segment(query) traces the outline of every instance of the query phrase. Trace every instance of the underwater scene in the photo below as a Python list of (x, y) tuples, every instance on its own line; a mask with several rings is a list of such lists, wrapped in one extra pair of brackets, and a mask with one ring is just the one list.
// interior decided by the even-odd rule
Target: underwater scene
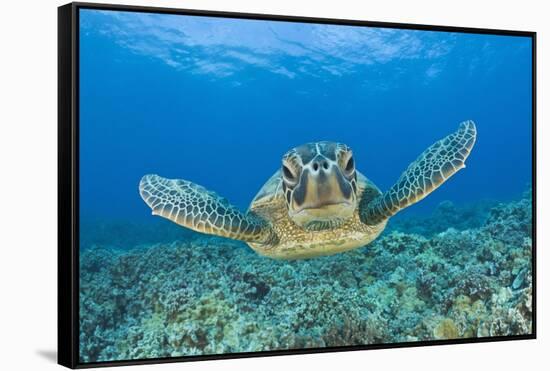
[(82, 363), (188, 356), (524, 335), (532, 334), (533, 235), (532, 186), (532, 45), (529, 37), (132, 12), (80, 9), (79, 14), (79, 150), (80, 176), (79, 356)]

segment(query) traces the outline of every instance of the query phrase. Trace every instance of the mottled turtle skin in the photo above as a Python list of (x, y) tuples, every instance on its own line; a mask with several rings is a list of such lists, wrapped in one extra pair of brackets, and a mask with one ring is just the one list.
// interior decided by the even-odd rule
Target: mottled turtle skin
[[(337, 227), (318, 230), (308, 230), (296, 224), (289, 218), (282, 187), (281, 171), (277, 171), (262, 188), (249, 207), (249, 211), (271, 222), (272, 227), (278, 239), (277, 244), (267, 244), (247, 242), (258, 253), (276, 258), (289, 259), (295, 259), (326, 255), (330, 255), (363, 246), (376, 239), (385, 227), (389, 218), (385, 218), (374, 224), (370, 225), (362, 222), (358, 207), (350, 218)], [(382, 193), (374, 184), (357, 171), (358, 198), (367, 204)]]
[(395, 184), (387, 191), (383, 193), (368, 179), (356, 169), (351, 149), (344, 144), (332, 142), (320, 142), (308, 143), (292, 149), (283, 156), (282, 166), (263, 186), (251, 203), (247, 211), (243, 212), (215, 193), (187, 180), (163, 178), (157, 175), (147, 175), (142, 178), (139, 187), (141, 197), (152, 210), (153, 215), (159, 215), (187, 228), (200, 232), (244, 241), (259, 254), (278, 259), (299, 259), (334, 254), (363, 246), (377, 238), (384, 229), (389, 218), (401, 210), (421, 200), (465, 166), (465, 162), (474, 145), (477, 133), (475, 125), (471, 120), (461, 123), (457, 131), (438, 141), (423, 152), (402, 174)]

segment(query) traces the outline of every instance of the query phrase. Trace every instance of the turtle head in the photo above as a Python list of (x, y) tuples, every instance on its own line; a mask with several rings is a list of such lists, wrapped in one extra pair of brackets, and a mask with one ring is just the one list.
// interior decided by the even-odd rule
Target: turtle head
[(302, 145), (287, 152), (282, 158), (282, 185), (288, 209), (289, 217), (297, 224), (307, 229), (312, 230), (326, 229), (336, 227), (352, 217), (357, 205), (357, 192), (355, 164), (351, 149), (343, 144), (331, 142), (316, 142)]

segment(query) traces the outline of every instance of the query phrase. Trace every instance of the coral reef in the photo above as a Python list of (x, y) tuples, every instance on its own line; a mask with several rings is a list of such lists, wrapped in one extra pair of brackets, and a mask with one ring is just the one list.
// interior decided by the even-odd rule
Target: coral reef
[[(417, 341), (422, 340), (526, 334), (531, 333), (532, 314), (531, 299), (532, 288), (531, 265), (532, 240), (531, 195), (527, 192), (520, 201), (496, 205), (486, 210), (483, 220), (476, 212), (474, 229), (447, 207), (436, 212), (437, 218), (449, 218), (462, 227), (420, 234), (392, 229), (366, 247), (338, 255), (308, 260), (277, 261), (257, 255), (243, 243), (194, 233), (176, 242), (151, 244), (130, 248), (121, 241), (117, 249), (97, 244), (82, 251), (80, 257), (80, 357), (83, 362), (283, 349)], [(441, 220), (436, 229), (452, 223)]]
[(81, 249), (85, 250), (90, 247), (99, 246), (120, 249), (125, 249), (132, 248), (136, 246), (162, 242), (166, 243), (193, 237), (193, 232), (161, 218), (150, 221), (105, 220), (91, 219), (80, 220), (81, 229), (80, 238)]
[(389, 221), (388, 230), (395, 230), (407, 233), (419, 234), (430, 237), (451, 228), (462, 230), (477, 228), (481, 227), (484, 223), (490, 210), (498, 204), (498, 201), (486, 199), (478, 202), (461, 205), (458, 205), (448, 200), (441, 202), (431, 214), (425, 215), (418, 213), (412, 217), (406, 214), (398, 214)]

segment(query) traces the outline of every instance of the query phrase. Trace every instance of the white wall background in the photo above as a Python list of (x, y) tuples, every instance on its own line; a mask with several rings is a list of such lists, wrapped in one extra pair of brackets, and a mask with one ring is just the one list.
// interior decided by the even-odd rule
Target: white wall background
[[(55, 364), (56, 336), (56, 160), (57, 155), (56, 124), (57, 42), (56, 38), (57, 6), (64, 3), (58, 0), (3, 1), (0, 13), (0, 298), (0, 370), (45, 370), (61, 368)], [(545, 251), (550, 238), (550, 233), (546, 225), (550, 211), (550, 195), (541, 190), (549, 190), (550, 131), (546, 126), (549, 82), (549, 75), (545, 69), (550, 63), (550, 23), (544, 1), (472, 0), (439, 1), (422, 0), (378, 1), (242, 0), (143, 0), (139, 1), (119, 0), (127, 4), (294, 15), (490, 28), (538, 31), (538, 227), (538, 340), (445, 346), (262, 358), (132, 367), (141, 370), (222, 370), (226, 369), (257, 370), (319, 369), (374, 370), (410, 369), (437, 370), (517, 370), (540, 369), (549, 361), (550, 346), (547, 287), (550, 279), (549, 254)]]

